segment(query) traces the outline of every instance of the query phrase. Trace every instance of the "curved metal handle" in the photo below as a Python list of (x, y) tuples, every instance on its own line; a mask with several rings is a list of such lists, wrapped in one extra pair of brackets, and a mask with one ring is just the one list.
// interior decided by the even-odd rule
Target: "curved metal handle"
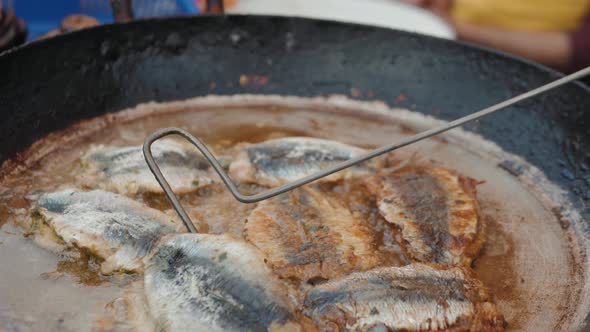
[(168, 128), (160, 130), (149, 136), (144, 143), (143, 148), (144, 157), (150, 169), (163, 189), (170, 202), (189, 231), (196, 234), (197, 230), (178, 200), (173, 191), (161, 172), (151, 152), (151, 146), (153, 142), (163, 137), (174, 134), (180, 135), (196, 146), (203, 155), (212, 166), (235, 198), (242, 203), (255, 203), (276, 196), (324, 177), (381, 155), (444, 132), (480, 118), (524, 100), (553, 89), (574, 80), (590, 74), (590, 66), (577, 72), (564, 77), (545, 85), (461, 118), (457, 119), (437, 128), (433, 128), (404, 139), (398, 142), (384, 146), (360, 156), (348, 160), (318, 172), (281, 186), (253, 195), (244, 195), (240, 193), (237, 187), (223, 169), (220, 163), (207, 148), (203, 142), (189, 133), (179, 128)]
[(339, 164), (316, 173), (304, 177), (293, 182), (276, 187), (254, 195), (246, 195), (242, 194), (218, 161), (199, 138), (195, 137), (183, 129), (177, 128), (166, 128), (158, 131), (149, 136), (145, 141), (143, 147), (143, 151), (144, 157), (151, 171), (162, 188), (168, 199), (189, 231), (193, 233), (198, 233), (196, 228), (169, 184), (162, 173), (151, 151), (151, 145), (157, 140), (170, 135), (178, 135), (186, 139), (198, 149), (214, 169), (235, 198), (242, 203), (255, 203), (276, 196), (324, 177), (390, 151), (394, 149), (412, 143), (399, 143), (394, 146), (384, 147), (353, 159), (348, 160)]

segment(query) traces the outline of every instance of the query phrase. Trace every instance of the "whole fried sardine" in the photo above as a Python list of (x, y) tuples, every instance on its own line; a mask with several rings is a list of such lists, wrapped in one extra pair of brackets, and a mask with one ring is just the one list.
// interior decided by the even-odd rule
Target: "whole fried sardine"
[(272, 273), (264, 263), (265, 257), (252, 245), (227, 235), (188, 234), (166, 236), (146, 261), (145, 283), (145, 292), (150, 312), (158, 327), (163, 331), (301, 331), (301, 326), (294, 321), (293, 311), (286, 288)]
[[(161, 193), (163, 192), (147, 165), (142, 150), (142, 146), (117, 147), (105, 146), (99, 146), (91, 149), (81, 160), (86, 170), (79, 178), (84, 185), (94, 189), (98, 188), (108, 190), (127, 195), (132, 195), (143, 192)], [(210, 166), (204, 157), (196, 150), (171, 140), (167, 139), (153, 143), (152, 153), (162, 172), (174, 191), (179, 194), (192, 192), (202, 187), (212, 183), (212, 175)]]
[(56, 236), (55, 240), (68, 247), (85, 250), (105, 260), (101, 266), (101, 272), (107, 274), (117, 271), (141, 271), (143, 266), (142, 259), (163, 235), (175, 232), (182, 228), (172, 222), (170, 217), (158, 210), (152, 209), (140, 203), (121, 195), (98, 190), (86, 192), (73, 190), (65, 190), (44, 195), (38, 200), (36, 208), (33, 213), (33, 228), (42, 233), (46, 227)]
[(322, 330), (329, 331), (487, 331), (503, 331), (505, 326), (504, 319), (490, 299), (481, 282), (471, 277), (468, 269), (461, 268), (439, 269), (423, 264), (417, 263), (402, 267), (391, 267), (379, 268), (364, 272), (353, 273), (345, 277), (328, 281), (313, 288), (307, 293), (304, 303), (304, 311)]
[[(366, 153), (364, 149), (329, 140), (305, 137), (289, 137), (270, 140), (261, 143), (248, 145), (236, 155), (229, 168), (230, 176), (236, 181), (244, 183), (254, 183), (265, 186), (275, 186), (301, 178), (360, 155)], [(353, 176), (367, 174), (368, 168), (362, 165), (338, 172), (320, 180), (323, 181), (334, 181)]]

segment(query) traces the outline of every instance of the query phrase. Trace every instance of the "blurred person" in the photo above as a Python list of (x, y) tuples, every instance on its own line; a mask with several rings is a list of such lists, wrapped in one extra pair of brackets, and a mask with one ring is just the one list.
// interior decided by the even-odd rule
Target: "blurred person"
[(571, 72), (590, 66), (590, 0), (429, 0), (402, 0), (431, 11), (449, 22), (455, 28), (458, 39), (497, 49), (535, 61), (565, 72)]
[(1, 52), (24, 43), (26, 41), (27, 33), (27, 29), (24, 21), (16, 16), (13, 10), (3, 6), (2, 1), (0, 1), (0, 52)]
[(201, 12), (206, 13), (219, 13), (234, 6), (239, 0), (198, 0), (197, 2), (199, 6)]

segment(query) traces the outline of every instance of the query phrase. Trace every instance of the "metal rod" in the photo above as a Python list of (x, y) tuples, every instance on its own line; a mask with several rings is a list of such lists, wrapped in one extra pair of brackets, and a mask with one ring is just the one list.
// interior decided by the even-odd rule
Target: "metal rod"
[(403, 147), (455, 128), (527, 99), (548, 91), (590, 74), (590, 67), (588, 67), (550, 83), (487, 108), (450, 122), (445, 125), (422, 132), (397, 142), (379, 148), (366, 154), (356, 157), (316, 173), (307, 176), (287, 184), (253, 195), (243, 195), (224, 170), (219, 162), (200, 139), (179, 128), (168, 128), (157, 131), (148, 137), (143, 146), (144, 157), (150, 169), (189, 232), (198, 232), (168, 183), (162, 174), (151, 152), (151, 145), (160, 138), (174, 134), (179, 135), (195, 145), (219, 175), (224, 183), (236, 199), (243, 203), (255, 203), (273, 197), (322, 178), (339, 171)]

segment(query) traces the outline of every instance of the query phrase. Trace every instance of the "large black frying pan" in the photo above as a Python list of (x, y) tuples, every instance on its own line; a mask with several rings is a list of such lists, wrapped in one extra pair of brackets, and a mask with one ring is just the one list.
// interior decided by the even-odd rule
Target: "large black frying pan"
[[(556, 79), (560, 74), (540, 66), (491, 51), (455, 42), (398, 31), (362, 26), (304, 19), (245, 16), (158, 19), (99, 27), (29, 44), (0, 56), (0, 162), (14, 157), (36, 140), (51, 132), (62, 129), (80, 120), (119, 110), (142, 102), (182, 99), (201, 95), (246, 93), (309, 96), (329, 94), (348, 94), (351, 88), (375, 92), (371, 98), (445, 119), (453, 119)], [(573, 83), (493, 115), (467, 127), (493, 141), (506, 150), (521, 156), (543, 171), (549, 179), (566, 190), (586, 221), (590, 221), (590, 121), (590, 89), (580, 83)], [(268, 74), (271, 80), (266, 86), (240, 86), (239, 77), (244, 74)], [(408, 96), (405, 100), (395, 98), (401, 94)]]

